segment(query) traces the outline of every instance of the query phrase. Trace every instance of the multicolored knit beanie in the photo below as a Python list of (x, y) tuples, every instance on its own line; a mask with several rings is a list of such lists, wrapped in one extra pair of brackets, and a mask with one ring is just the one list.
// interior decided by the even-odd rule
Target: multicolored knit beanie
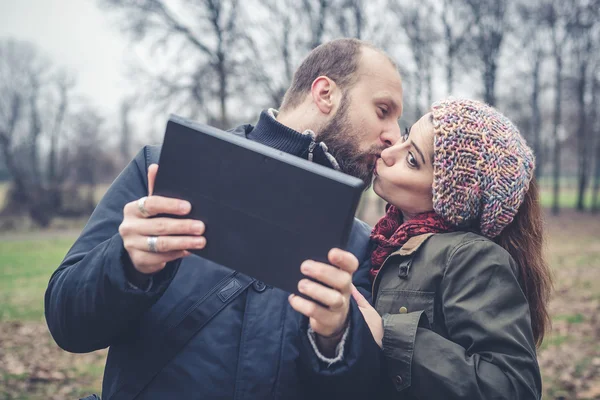
[(477, 101), (451, 98), (433, 104), (432, 108), (434, 131), (434, 158), (433, 203), (434, 211), (451, 224), (460, 227), (468, 227), (477, 224), (482, 235), (491, 238), (498, 236), (501, 232), (514, 218), (523, 200), (533, 176), (535, 162), (533, 153), (515, 126), (503, 115), (491, 106)]

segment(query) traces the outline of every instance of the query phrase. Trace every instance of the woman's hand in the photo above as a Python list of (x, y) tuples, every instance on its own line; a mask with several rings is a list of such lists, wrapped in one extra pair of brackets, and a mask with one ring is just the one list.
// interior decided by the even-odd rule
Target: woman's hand
[(376, 343), (382, 348), (382, 341), (384, 333), (383, 322), (381, 317), (378, 313), (370, 304), (362, 294), (352, 284), (352, 295), (356, 301), (361, 312), (371, 331), (373, 337)]
[(338, 249), (331, 249), (327, 258), (332, 265), (308, 260), (301, 265), (301, 271), (305, 275), (319, 282), (306, 279), (301, 280), (298, 285), (299, 292), (328, 306), (328, 309), (314, 302), (293, 294), (289, 298), (290, 306), (310, 319), (310, 325), (317, 335), (319, 348), (325, 353), (330, 353), (340, 341), (346, 328), (349, 309), (349, 304), (352, 287), (352, 275), (358, 267), (358, 261), (352, 253)]

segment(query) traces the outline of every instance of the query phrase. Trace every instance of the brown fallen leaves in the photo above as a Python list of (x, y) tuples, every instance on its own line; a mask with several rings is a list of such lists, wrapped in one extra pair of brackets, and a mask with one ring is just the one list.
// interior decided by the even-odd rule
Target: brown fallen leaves
[(71, 354), (60, 349), (53, 341), (44, 322), (10, 322), (0, 323), (0, 399), (54, 399), (77, 398), (82, 395), (100, 391), (101, 375), (106, 352), (102, 351), (88, 354)]

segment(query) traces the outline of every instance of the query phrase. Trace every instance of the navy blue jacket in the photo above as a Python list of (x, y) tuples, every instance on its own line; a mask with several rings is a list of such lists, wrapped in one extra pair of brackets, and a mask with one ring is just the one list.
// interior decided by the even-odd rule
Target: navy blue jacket
[[(158, 349), (138, 345), (150, 338), (161, 338), (174, 322), (179, 320), (189, 307), (186, 301), (193, 294), (208, 292), (232, 270), (194, 255), (172, 263), (154, 277), (150, 289), (140, 290), (129, 283), (124, 272), (129, 259), (118, 231), (125, 205), (147, 194), (147, 169), (150, 163), (158, 163), (158, 148), (145, 147), (115, 180), (95, 210), (82, 233), (50, 280), (45, 299), (45, 313), (50, 332), (59, 346), (68, 351), (82, 353), (110, 347), (103, 382), (103, 399), (109, 399), (124, 381), (145, 368), (144, 358), (155, 353)], [(328, 397), (364, 398), (379, 376), (379, 351), (354, 300), (350, 312), (350, 332), (344, 350), (344, 360), (329, 366), (318, 359), (307, 338), (307, 319), (288, 306), (287, 293), (256, 282), (219, 313), (172, 359), (156, 375), (137, 398), (149, 399), (186, 398), (223, 399), (244, 399)], [(369, 227), (356, 219), (347, 248), (362, 262), (368, 257)], [(370, 292), (368, 270), (358, 270), (353, 281), (366, 294)], [(236, 129), (236, 133), (251, 137), (253, 126), (246, 125)]]

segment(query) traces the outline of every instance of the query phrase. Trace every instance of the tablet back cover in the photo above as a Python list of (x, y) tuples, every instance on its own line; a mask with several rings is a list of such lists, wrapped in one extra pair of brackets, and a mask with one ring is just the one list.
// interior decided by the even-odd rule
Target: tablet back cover
[(192, 212), (186, 217), (202, 220), (206, 226), (207, 245), (204, 249), (192, 251), (198, 255), (289, 292), (297, 292), (297, 283), (303, 276), (300, 272), (300, 265), (306, 258), (325, 262), (328, 251), (333, 247), (345, 247), (364, 185), (359, 179), (220, 130), (172, 115), (168, 123), (160, 158), (154, 194), (188, 200), (192, 205)]

